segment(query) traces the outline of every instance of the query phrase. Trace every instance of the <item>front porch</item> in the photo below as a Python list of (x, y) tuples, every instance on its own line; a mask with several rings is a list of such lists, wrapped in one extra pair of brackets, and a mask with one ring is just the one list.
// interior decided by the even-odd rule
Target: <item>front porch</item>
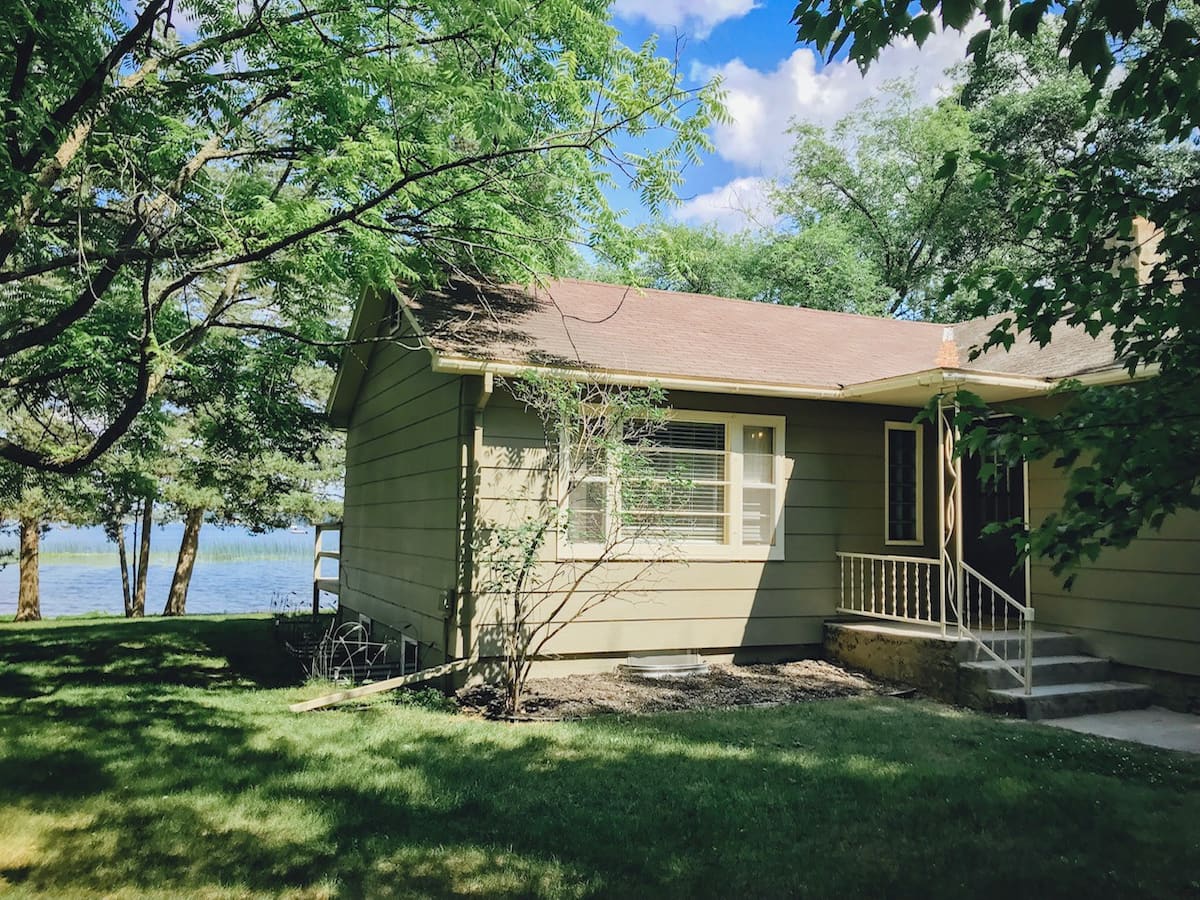
[(1012, 537), (986, 525), (1029, 521), (1027, 466), (1006, 468), (994, 458), (986, 470), (979, 458), (959, 456), (954, 396), (940, 395), (937, 410), (937, 556), (839, 552), (839, 615), (845, 619), (826, 623), (825, 647), (828, 657), (883, 677), (911, 684), (942, 699), (975, 707), (1012, 712), (1034, 719), (1143, 707), (1150, 697), (1145, 687), (1110, 680), (1108, 661), (1088, 655), (1079, 637), (1070, 634), (1035, 630), (1028, 559), (1017, 562)]
[(1112, 680), (1108, 661), (1088, 654), (1080, 637), (1068, 633), (1034, 630), (1029, 636), (1029, 667), (1037, 684), (1028, 690), (996, 656), (1015, 655), (1015, 644), (1027, 641), (1004, 630), (978, 630), (969, 637), (960, 636), (952, 626), (943, 635), (940, 623), (847, 619), (826, 622), (824, 646), (828, 658), (879, 677), (912, 685), (939, 699), (969, 707), (1013, 714), (1034, 720), (1143, 708), (1151, 701), (1147, 686)]
[[(979, 458), (958, 455), (957, 404), (952, 393), (939, 395), (936, 418), (936, 556), (839, 552), (839, 614), (893, 623), (899, 634), (932, 636), (969, 649), (972, 660), (989, 662), (1004, 675), (1005, 688), (1016, 687), (1031, 695), (1036, 674), (1033, 665), (1034, 611), (1029, 599), (1029, 561), (1018, 562), (1010, 534), (992, 535), (986, 525), (1019, 521), (1028, 526), (1028, 497), (1025, 466), (1005, 468), (996, 460), (988, 461), (996, 476), (985, 478)], [(919, 452), (911, 476), (889, 456), (885, 488), (889, 544), (920, 543), (920, 499), (909, 485), (922, 483)], [(908, 532), (893, 531), (892, 503), (900, 510), (918, 510)], [(965, 649), (957, 654), (965, 661)]]

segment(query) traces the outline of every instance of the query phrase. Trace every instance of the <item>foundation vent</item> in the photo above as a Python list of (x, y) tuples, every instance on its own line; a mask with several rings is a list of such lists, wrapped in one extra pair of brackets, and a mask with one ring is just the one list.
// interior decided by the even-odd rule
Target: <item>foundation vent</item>
[(629, 655), (625, 663), (618, 665), (618, 671), (624, 674), (650, 678), (679, 678), (707, 674), (710, 667), (699, 654), (694, 652), (669, 652), (651, 655)]

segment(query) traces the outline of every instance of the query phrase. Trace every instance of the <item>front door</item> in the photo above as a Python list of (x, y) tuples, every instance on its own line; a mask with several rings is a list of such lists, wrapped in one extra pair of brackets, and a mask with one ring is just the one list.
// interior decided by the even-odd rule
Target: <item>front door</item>
[[(1007, 466), (992, 457), (973, 454), (963, 459), (963, 557), (965, 562), (1021, 603), (1026, 603), (1024, 568), (1019, 562), (1013, 535), (1022, 527), (1014, 523), (994, 533), (983, 533), (988, 525), (1016, 521), (1023, 524), (1027, 519), (1024, 464)], [(981, 466), (986, 460), (998, 465), (996, 477), (984, 480), (981, 476)]]

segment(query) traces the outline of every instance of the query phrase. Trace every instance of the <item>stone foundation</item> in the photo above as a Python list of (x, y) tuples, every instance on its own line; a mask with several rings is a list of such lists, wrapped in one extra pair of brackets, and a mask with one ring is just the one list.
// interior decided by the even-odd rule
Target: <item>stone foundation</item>
[(966, 692), (959, 664), (961, 657), (960, 641), (942, 637), (936, 628), (905, 627), (897, 623), (880, 625), (858, 622), (826, 622), (824, 651), (829, 659), (887, 680), (895, 681), (915, 687), (930, 695), (949, 702), (966, 702), (963, 696)]

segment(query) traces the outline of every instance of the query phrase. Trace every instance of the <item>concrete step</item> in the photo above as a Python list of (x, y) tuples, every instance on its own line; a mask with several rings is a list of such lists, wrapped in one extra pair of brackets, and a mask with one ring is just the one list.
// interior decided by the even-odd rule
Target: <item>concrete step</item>
[[(1033, 660), (1033, 685), (1040, 686), (1106, 681), (1109, 677), (1110, 664), (1107, 660), (1080, 654), (1050, 656), (1035, 656)], [(1001, 689), (1019, 686), (1020, 682), (997, 661), (989, 659), (962, 663), (962, 668), (983, 678), (989, 688)], [(1018, 672), (1023, 671), (1023, 661), (1018, 657), (1008, 661)]]
[(1032, 695), (1026, 696), (1021, 687), (991, 690), (989, 694), (995, 705), (1031, 720), (1047, 719), (1144, 708), (1150, 704), (1150, 690), (1144, 685), (1118, 681), (1084, 682), (1037, 686), (1036, 675)]
[[(1082, 655), (1084, 649), (1080, 637), (1067, 633), (1034, 630), (1033, 636), (1033, 653), (1034, 657), (1053, 656)], [(999, 655), (1009, 659), (1022, 658), (1024, 650), (1024, 637), (1016, 630), (1007, 632), (977, 632), (978, 637)], [(969, 659), (982, 661), (988, 656), (975, 649)]]

